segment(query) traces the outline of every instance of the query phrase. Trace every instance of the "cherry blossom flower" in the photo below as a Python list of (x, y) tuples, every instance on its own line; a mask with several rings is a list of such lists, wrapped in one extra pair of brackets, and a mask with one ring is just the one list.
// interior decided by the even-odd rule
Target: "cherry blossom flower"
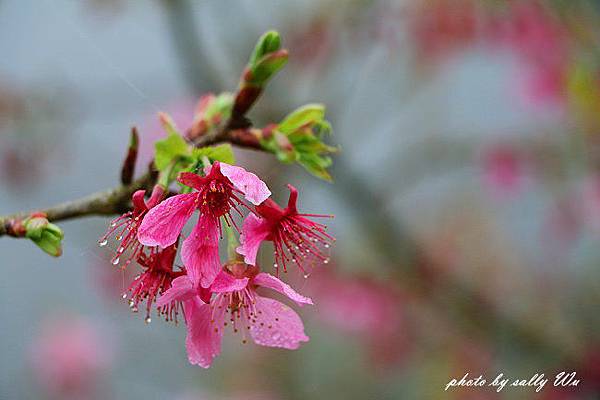
[(120, 245), (111, 261), (113, 265), (119, 264), (120, 258), (125, 251), (130, 250), (129, 254), (122, 268), (125, 268), (142, 253), (144, 246), (137, 240), (137, 233), (143, 218), (149, 210), (157, 204), (164, 194), (164, 190), (158, 185), (156, 185), (148, 202), (144, 201), (145, 190), (138, 190), (132, 196), (133, 209), (129, 211), (112, 221), (108, 231), (98, 242), (100, 246), (105, 246), (108, 242), (108, 238), (116, 232), (118, 232), (115, 237), (117, 241), (120, 241)]
[[(155, 248), (151, 249), (149, 254), (141, 253), (138, 257), (137, 261), (144, 269), (141, 273), (134, 278), (127, 291), (131, 293), (129, 304), (133, 311), (137, 312), (139, 303), (146, 301), (146, 315), (145, 319), (146, 323), (151, 322), (150, 313), (152, 305), (159, 295), (171, 287), (171, 281), (177, 277), (185, 274), (185, 270), (174, 271), (173, 266), (177, 251), (177, 245), (176, 243), (162, 250)], [(157, 308), (159, 314), (164, 316), (167, 321), (177, 321), (177, 317), (179, 309), (180, 303), (174, 301)], [(122, 296), (126, 299), (126, 293)]]
[(278, 273), (280, 265), (286, 273), (287, 263), (292, 261), (307, 275), (306, 261), (316, 259), (324, 263), (329, 263), (329, 258), (322, 248), (329, 248), (335, 239), (325, 232), (326, 226), (311, 220), (306, 217), (333, 217), (328, 215), (306, 214), (298, 213), (297, 206), (298, 190), (289, 184), (290, 194), (287, 207), (283, 209), (271, 199), (267, 199), (264, 203), (256, 207), (256, 214), (250, 213), (244, 221), (241, 238), (241, 246), (237, 247), (237, 252), (245, 257), (245, 263), (255, 266), (257, 253), (261, 243), (266, 240), (274, 243), (275, 262), (274, 266)]
[(212, 166), (206, 169), (206, 176), (202, 177), (193, 173), (181, 173), (178, 181), (197, 190), (192, 193), (180, 194), (167, 199), (149, 211), (139, 227), (138, 238), (143, 245), (167, 247), (176, 241), (186, 223), (196, 208), (200, 211), (198, 223), (182, 245), (182, 259), (190, 279), (195, 285), (201, 284), (204, 288), (210, 286), (220, 269), (218, 249), (218, 241), (220, 233), (220, 217), (224, 218), (227, 224), (235, 225), (230, 214), (232, 208), (242, 215), (238, 207), (244, 204), (237, 194), (242, 194), (251, 204), (258, 205), (269, 197), (271, 193), (265, 183), (255, 175), (242, 168), (215, 161)]
[(250, 266), (240, 262), (234, 262), (227, 265), (220, 271), (209, 290), (209, 295), (215, 295), (209, 302), (206, 289), (194, 287), (188, 276), (182, 276), (175, 279), (170, 290), (166, 291), (156, 303), (160, 306), (176, 301), (182, 301), (188, 332), (186, 341), (189, 363), (209, 368), (214, 358), (219, 355), (222, 337), (226, 327), (230, 326), (235, 333), (241, 332), (243, 338), (242, 343), (247, 343), (246, 334), (250, 336), (257, 345), (290, 349), (297, 349), (301, 343), (310, 340), (305, 334), (303, 324), (299, 316), (288, 306), (278, 301), (259, 295), (256, 291), (257, 287), (265, 287), (276, 291), (288, 297), (299, 305), (312, 304), (312, 300), (297, 293), (288, 285), (271, 275), (259, 272), (258, 266)]

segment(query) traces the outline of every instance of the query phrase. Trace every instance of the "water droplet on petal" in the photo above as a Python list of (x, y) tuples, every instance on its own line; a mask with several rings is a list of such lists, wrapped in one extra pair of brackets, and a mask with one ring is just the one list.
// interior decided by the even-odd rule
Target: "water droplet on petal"
[(330, 248), (330, 244), (325, 244), (324, 247), (326, 248)]
[(101, 247), (103, 247), (107, 245), (108, 241), (107, 239), (104, 239), (100, 241), (99, 240), (98, 245)]
[(145, 322), (146, 324), (150, 324), (152, 320), (151, 317), (147, 316), (149, 317), (146, 317)]
[(308, 273), (306, 273), (302, 276), (306, 279), (309, 278), (310, 274)]
[(326, 258), (323, 262), (325, 264), (329, 264), (330, 260), (330, 258)]
[(113, 259), (112, 262), (113, 265), (117, 265), (118, 264), (120, 260), (119, 257), (117, 257)]
[(116, 226), (116, 222), (112, 222), (110, 225), (111, 227), (115, 227)]
[(274, 263), (273, 266), (274, 268), (278, 268), (278, 264), (276, 263)]
[(127, 297), (127, 293), (123, 293), (122, 296), (123, 299), (126, 299)]

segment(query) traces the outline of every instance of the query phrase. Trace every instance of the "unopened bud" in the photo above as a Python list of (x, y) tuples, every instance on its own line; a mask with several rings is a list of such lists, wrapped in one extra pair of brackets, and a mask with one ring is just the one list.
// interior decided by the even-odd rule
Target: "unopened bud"
[(25, 236), (30, 239), (45, 252), (53, 256), (57, 257), (62, 254), (62, 240), (64, 235), (61, 229), (57, 226), (49, 222), (44, 213), (35, 213), (23, 221), (23, 225), (26, 231)]

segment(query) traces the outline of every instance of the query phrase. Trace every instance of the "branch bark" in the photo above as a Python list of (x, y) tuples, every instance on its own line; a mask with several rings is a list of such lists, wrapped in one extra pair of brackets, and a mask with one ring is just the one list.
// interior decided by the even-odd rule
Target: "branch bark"
[[(156, 182), (156, 176), (150, 172), (148, 172), (129, 184), (91, 194), (82, 198), (66, 202), (46, 208), (4, 216), (0, 216), (0, 237), (6, 235), (17, 237), (22, 235), (15, 235), (10, 228), (35, 212), (45, 213), (49, 221), (59, 221), (86, 216), (101, 215), (111, 215), (123, 213), (129, 209), (131, 196), (137, 190), (142, 189), (151, 190)], [(197, 139), (194, 144), (198, 147), (224, 142), (228, 142), (239, 147), (261, 150), (260, 145), (248, 130), (224, 130), (212, 135), (206, 135)]]

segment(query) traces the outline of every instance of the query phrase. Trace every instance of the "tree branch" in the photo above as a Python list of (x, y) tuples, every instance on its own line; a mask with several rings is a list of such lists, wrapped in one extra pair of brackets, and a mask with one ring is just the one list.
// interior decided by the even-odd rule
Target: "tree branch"
[[(35, 212), (45, 213), (49, 221), (59, 221), (86, 216), (99, 215), (112, 215), (126, 212), (130, 207), (130, 200), (133, 193), (139, 189), (151, 190), (156, 182), (155, 174), (148, 172), (141, 177), (129, 184), (91, 194), (82, 198), (66, 202), (43, 209), (17, 213), (5, 216), (0, 216), (0, 237), (6, 235), (16, 237), (23, 237), (13, 227), (18, 225), (22, 220)], [(223, 130), (213, 134), (208, 134), (197, 139), (194, 144), (198, 147), (224, 142), (228, 142), (239, 147), (261, 150), (258, 142), (249, 130)]]

